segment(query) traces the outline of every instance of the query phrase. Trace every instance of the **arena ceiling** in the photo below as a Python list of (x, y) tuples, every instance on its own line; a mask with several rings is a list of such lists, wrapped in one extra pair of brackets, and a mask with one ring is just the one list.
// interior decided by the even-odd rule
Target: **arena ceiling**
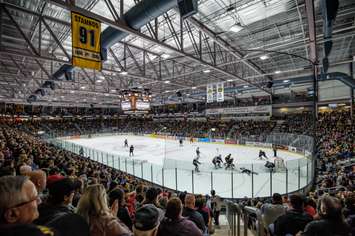
[[(71, 52), (70, 9), (79, 11), (101, 19), (103, 31), (109, 25), (127, 31), (129, 35), (109, 49), (107, 60), (103, 62), (103, 70), (99, 72), (87, 69), (75, 68), (73, 81), (54, 80), (58, 88), (37, 100), (41, 104), (69, 104), (75, 106), (93, 104), (97, 106), (116, 106), (119, 102), (119, 91), (131, 87), (149, 88), (153, 94), (155, 103), (168, 102), (177, 102), (175, 93), (181, 91), (185, 101), (200, 101), (205, 99), (206, 83), (225, 82), (225, 87), (247, 87), (250, 93), (263, 95), (272, 94), (272, 89), (266, 87), (267, 82), (311, 73), (309, 58), (310, 50), (309, 30), (304, 0), (199, 0), (198, 13), (182, 22), (177, 8), (172, 9), (145, 25), (137, 32), (120, 23), (120, 16), (136, 5), (140, 0), (75, 0), (75, 8), (66, 1), (58, 0), (2, 0), (0, 4), (1, 33), (0, 42), (0, 100), (11, 102), (24, 102), (47, 80), (53, 80), (53, 74), (64, 64), (70, 64)], [(352, 60), (355, 48), (354, 38), (355, 34), (355, 2), (351, 0), (341, 0), (336, 20), (333, 29), (333, 49), (329, 57), (330, 65), (346, 63)], [(315, 17), (318, 58), (323, 58), (323, 22), (318, 1), (315, 1)]]

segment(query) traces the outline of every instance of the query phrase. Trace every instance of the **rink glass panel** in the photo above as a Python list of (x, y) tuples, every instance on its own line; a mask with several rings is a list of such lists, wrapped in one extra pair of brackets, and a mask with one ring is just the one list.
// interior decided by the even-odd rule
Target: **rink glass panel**
[[(304, 153), (305, 158), (301, 158), (294, 160), (285, 161), (286, 169), (275, 173), (270, 173), (267, 168), (260, 164), (237, 164), (235, 171), (221, 169), (215, 170), (210, 163), (201, 163), (199, 172), (194, 171), (190, 161), (164, 159), (164, 163), (161, 165), (153, 164), (145, 161), (133, 160), (132, 158), (116, 155), (90, 148), (62, 139), (51, 139), (47, 141), (57, 146), (78, 154), (83, 146), (84, 156), (93, 160), (138, 177), (170, 189), (204, 194), (209, 193), (212, 188), (222, 196), (227, 198), (258, 197), (270, 196), (276, 192), (281, 193), (292, 192), (304, 187), (312, 181), (314, 176), (314, 162), (313, 158), (310, 154), (313, 141), (307, 136), (302, 135), (298, 136), (292, 135), (277, 134), (265, 137), (265, 142), (270, 141), (280, 144), (286, 145), (291, 143), (297, 149), (297, 153), (302, 153), (302, 148), (305, 148)], [(259, 174), (254, 173), (250, 175), (242, 174), (240, 170), (242, 166)]]

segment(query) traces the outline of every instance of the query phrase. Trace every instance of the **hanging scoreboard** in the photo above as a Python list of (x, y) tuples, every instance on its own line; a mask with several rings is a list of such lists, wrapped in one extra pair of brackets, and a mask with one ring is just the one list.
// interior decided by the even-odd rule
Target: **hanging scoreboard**
[(79, 67), (92, 69), (101, 70), (102, 65), (101, 58), (101, 23), (96, 20), (77, 13), (75, 12), (71, 12), (72, 43), (72, 64)]

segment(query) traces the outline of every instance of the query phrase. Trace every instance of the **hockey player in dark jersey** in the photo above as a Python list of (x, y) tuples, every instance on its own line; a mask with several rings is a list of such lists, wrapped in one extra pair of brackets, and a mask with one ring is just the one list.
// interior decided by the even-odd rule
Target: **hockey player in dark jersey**
[(134, 147), (132, 144), (129, 149), (129, 156), (134, 156)]
[(198, 161), (198, 157), (197, 157), (193, 159), (193, 165), (195, 166), (195, 170), (196, 172), (200, 172), (199, 169), (199, 164), (202, 164)]
[(128, 147), (128, 140), (126, 138), (124, 141), (124, 147)]
[(215, 156), (212, 161), (212, 162), (214, 165), (216, 169), (221, 168), (222, 168), (221, 163), (223, 163), (223, 161), (220, 153), (219, 155)]

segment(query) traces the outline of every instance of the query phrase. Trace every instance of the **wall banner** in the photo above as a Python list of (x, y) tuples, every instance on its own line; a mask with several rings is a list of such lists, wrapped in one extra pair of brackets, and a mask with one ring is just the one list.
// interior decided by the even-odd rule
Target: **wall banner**
[(73, 66), (98, 70), (101, 70), (102, 66), (101, 57), (101, 23), (96, 20), (77, 13), (75, 12), (71, 12), (71, 18), (72, 40), (72, 62)]
[(214, 97), (213, 84), (208, 84), (207, 87), (206, 91), (207, 97), (207, 103), (212, 103), (214, 99), (212, 98)]
[(222, 83), (218, 83), (216, 84), (217, 90), (217, 102), (223, 102), (224, 100), (224, 84)]

